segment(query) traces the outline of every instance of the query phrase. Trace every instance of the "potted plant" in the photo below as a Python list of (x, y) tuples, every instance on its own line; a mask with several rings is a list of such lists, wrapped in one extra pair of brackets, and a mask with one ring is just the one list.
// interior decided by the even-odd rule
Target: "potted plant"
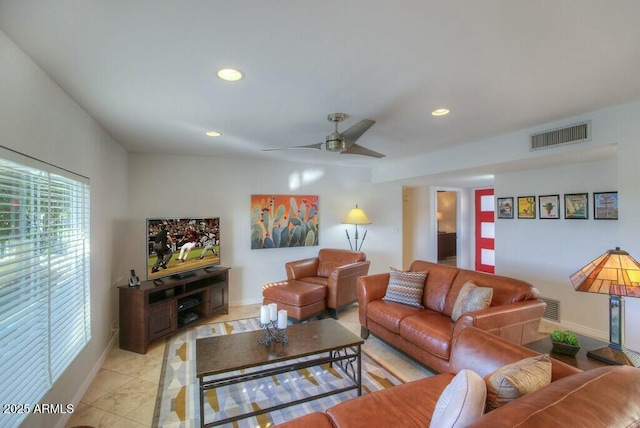
[(580, 344), (577, 336), (574, 332), (570, 331), (563, 331), (556, 329), (551, 334), (551, 338), (553, 345), (552, 352), (570, 355), (575, 356), (580, 348)]

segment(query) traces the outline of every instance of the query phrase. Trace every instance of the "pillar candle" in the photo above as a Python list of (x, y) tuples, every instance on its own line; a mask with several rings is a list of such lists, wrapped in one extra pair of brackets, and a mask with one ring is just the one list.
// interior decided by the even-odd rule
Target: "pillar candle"
[(278, 313), (278, 328), (281, 329), (285, 329), (287, 326), (287, 311), (285, 310), (279, 310)]
[(266, 305), (262, 305), (261, 308), (260, 319), (260, 323), (263, 324), (268, 324), (269, 322), (269, 307)]
[(269, 304), (270, 314), (270, 320), (272, 321), (276, 321), (278, 316), (277, 312), (278, 312), (276, 303), (271, 303)]

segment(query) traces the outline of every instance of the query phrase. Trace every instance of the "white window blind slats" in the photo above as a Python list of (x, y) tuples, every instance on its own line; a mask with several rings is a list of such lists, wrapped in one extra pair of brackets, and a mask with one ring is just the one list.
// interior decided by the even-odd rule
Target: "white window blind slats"
[(2, 314), (0, 321), (0, 337), (2, 334), (2, 328), (20, 319), (25, 316), (24, 311), (32, 311), (34, 307), (38, 307), (45, 304), (47, 299), (46, 290), (37, 284), (37, 280), (20, 283), (2, 288), (2, 293), (0, 293), (0, 314)]
[[(36, 404), (75, 358), (90, 339), (90, 296), (89, 291), (90, 263), (89, 252), (90, 198), (89, 183), (82, 181), (0, 159), (0, 386), (0, 402)], [(25, 415), (0, 415), (0, 426), (16, 426), (24, 419)]]
[[(0, 335), (0, 343), (3, 343), (2, 349), (3, 363), (5, 360), (5, 356), (7, 357), (12, 354), (12, 350), (16, 346), (10, 346), (10, 341), (18, 341), (32, 336), (37, 338), (40, 335), (46, 334), (46, 330), (43, 322), (46, 322), (47, 315), (43, 311), (37, 312), (37, 305), (28, 309), (31, 311), (21, 321), (21, 323), (9, 322), (2, 328), (2, 335)], [(20, 351), (23, 347), (17, 347), (15, 351)]]
[[(5, 395), (2, 401), (11, 403), (11, 399), (16, 396), (20, 396), (33, 395), (42, 384), (41, 379), (48, 379), (48, 355), (45, 349), (41, 353), (30, 353), (24, 352), (18, 355), (19, 359), (15, 364), (26, 364), (34, 369), (28, 374), (26, 380), (24, 375), (15, 372), (11, 373), (7, 373), (8, 377), (7, 386), (2, 388), (5, 390), (0, 394)], [(36, 340), (37, 338), (33, 337), (29, 340)]]
[[(3, 344), (1, 353), (2, 379), (3, 388), (0, 388), (0, 402), (7, 403), (13, 403), (16, 397), (33, 396), (32, 391), (43, 384), (43, 379), (48, 379), (48, 350), (45, 343), (41, 342), (41, 337), (46, 336), (44, 328), (46, 320), (46, 314), (42, 313), (38, 314), (31, 312), (25, 322), (20, 324), (15, 324), (8, 335), (0, 338), (0, 343)], [(26, 372), (15, 369), (27, 365), (30, 369)], [(23, 342), (33, 346), (14, 346)]]

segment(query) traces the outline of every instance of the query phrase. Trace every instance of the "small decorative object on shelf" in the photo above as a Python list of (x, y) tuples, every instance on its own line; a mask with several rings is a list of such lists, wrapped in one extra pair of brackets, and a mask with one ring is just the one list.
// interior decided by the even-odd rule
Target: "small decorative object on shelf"
[(288, 343), (288, 338), (286, 333), (287, 323), (287, 310), (282, 310), (278, 311), (275, 302), (270, 304), (261, 306), (260, 325), (262, 332), (258, 338), (258, 342), (263, 345), (268, 346), (274, 343), (281, 343), (284, 345)]
[(577, 354), (580, 349), (580, 344), (577, 336), (574, 332), (570, 331), (562, 331), (555, 329), (551, 334), (551, 338), (553, 345), (552, 352), (574, 356)]

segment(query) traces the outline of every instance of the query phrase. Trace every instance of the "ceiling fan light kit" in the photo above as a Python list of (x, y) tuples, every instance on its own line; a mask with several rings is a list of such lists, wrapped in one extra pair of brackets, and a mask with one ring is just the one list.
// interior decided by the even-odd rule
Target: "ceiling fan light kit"
[(332, 113), (328, 115), (327, 119), (335, 124), (335, 130), (327, 136), (324, 143), (296, 146), (285, 148), (277, 148), (263, 149), (263, 151), (298, 149), (312, 149), (321, 150), (324, 145), (325, 151), (333, 152), (337, 152), (341, 154), (348, 154), (361, 155), (379, 158), (385, 157), (385, 155), (355, 144), (355, 143), (375, 122), (374, 120), (364, 119), (354, 125), (342, 133), (338, 132), (338, 123), (343, 121), (347, 116), (343, 113)]

